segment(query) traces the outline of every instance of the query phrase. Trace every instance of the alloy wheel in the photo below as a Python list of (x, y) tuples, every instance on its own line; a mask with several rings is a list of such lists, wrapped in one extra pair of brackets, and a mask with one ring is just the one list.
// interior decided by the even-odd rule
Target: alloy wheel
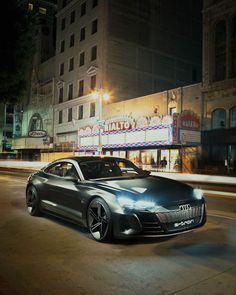
[(41, 214), (41, 212), (39, 206), (39, 200), (36, 189), (32, 186), (31, 186), (27, 189), (26, 198), (26, 203), (27, 209), (30, 215), (35, 216), (40, 216)]
[(94, 199), (90, 204), (88, 210), (88, 226), (91, 233), (94, 238), (95, 239), (100, 241), (106, 239), (109, 228), (109, 215), (107, 211), (108, 211), (99, 199)]

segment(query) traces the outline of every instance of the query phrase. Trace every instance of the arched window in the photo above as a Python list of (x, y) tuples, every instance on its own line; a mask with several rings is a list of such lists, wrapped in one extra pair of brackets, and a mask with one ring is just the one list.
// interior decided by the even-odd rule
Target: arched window
[(212, 129), (216, 129), (225, 128), (226, 117), (226, 113), (224, 109), (220, 108), (216, 109), (212, 112)]
[(43, 124), (42, 119), (40, 115), (41, 114), (36, 113), (31, 117), (29, 125), (29, 131), (43, 130)]
[(226, 26), (225, 21), (221, 20), (216, 24), (215, 31), (215, 71), (214, 80), (217, 81), (225, 79), (226, 73)]
[(236, 15), (235, 15), (232, 20), (231, 27), (231, 68), (231, 76), (234, 77), (236, 76)]
[(235, 106), (231, 108), (230, 111), (230, 127), (236, 127), (236, 106)]

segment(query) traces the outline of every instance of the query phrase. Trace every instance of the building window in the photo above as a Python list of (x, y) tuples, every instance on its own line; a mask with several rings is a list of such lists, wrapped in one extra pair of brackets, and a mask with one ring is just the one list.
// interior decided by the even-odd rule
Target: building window
[(61, 77), (64, 73), (64, 63), (61, 63), (60, 66), (60, 70), (59, 73)]
[(92, 25), (91, 34), (95, 34), (97, 31), (98, 24), (98, 20), (94, 20), (92, 23)]
[(236, 76), (236, 15), (235, 15), (232, 20), (231, 33), (231, 76), (234, 77)]
[(29, 131), (43, 130), (43, 122), (41, 117), (40, 114), (36, 113), (34, 114), (33, 115), (30, 120), (29, 127)]
[(170, 107), (169, 110), (169, 115), (173, 116), (172, 115), (177, 112), (177, 108), (175, 107)]
[(230, 111), (230, 127), (236, 127), (236, 106), (235, 106), (231, 108)]
[(34, 7), (32, 3), (28, 3), (28, 11), (33, 11), (33, 7)]
[(63, 0), (62, 3), (62, 8), (64, 8), (67, 4), (67, 0)]
[(79, 83), (79, 87), (78, 96), (80, 97), (84, 95), (84, 80), (80, 80)]
[(83, 105), (80, 105), (78, 109), (78, 118), (79, 120), (83, 119)]
[(212, 129), (220, 129), (225, 128), (226, 116), (226, 111), (224, 109), (220, 108), (216, 109), (212, 112)]
[(91, 61), (92, 61), (96, 60), (97, 56), (97, 46), (93, 46), (91, 49)]
[(11, 113), (7, 113), (6, 116), (6, 124), (13, 124), (13, 114)]
[(42, 7), (39, 7), (39, 13), (45, 15), (46, 15), (47, 11), (47, 9)]
[(64, 17), (61, 21), (61, 30), (64, 30), (65, 28), (65, 19)]
[(75, 11), (72, 11), (70, 17), (70, 24), (74, 23), (75, 21)]
[(95, 102), (91, 102), (93, 103), (90, 103), (90, 117), (95, 117)]
[(68, 100), (71, 100), (73, 97), (73, 84), (69, 84), (68, 89)]
[(96, 75), (92, 75), (94, 76), (91, 76), (90, 85), (90, 87), (93, 91), (96, 87)]
[(59, 88), (59, 103), (62, 103), (63, 101), (63, 87)]
[(58, 123), (61, 124), (63, 120), (63, 114), (61, 109), (59, 112), (59, 118)]
[(70, 37), (70, 47), (73, 47), (74, 45), (75, 37), (73, 33)]
[(81, 16), (82, 16), (86, 14), (86, 2), (85, 2), (81, 4)]
[(226, 73), (226, 26), (225, 21), (222, 20), (216, 24), (215, 33), (215, 63), (214, 61), (215, 69), (215, 74), (214, 79), (215, 81), (219, 81), (225, 79)]
[(92, 8), (96, 7), (98, 4), (98, 0), (93, 0), (92, 3)]
[(7, 138), (12, 138), (13, 136), (13, 132), (11, 131), (7, 131), (6, 130), (5, 135)]
[(85, 52), (81, 52), (83, 53), (80, 53), (79, 66), (83, 66), (85, 62)]
[(65, 41), (63, 41), (65, 40), (61, 41), (60, 49), (60, 53), (64, 52), (65, 48)]
[(70, 58), (69, 63), (69, 71), (72, 71), (74, 68), (74, 58), (72, 58), (74, 57)]
[(195, 82), (197, 81), (197, 72), (196, 68), (193, 68), (192, 71), (192, 81)]
[(80, 41), (86, 40), (85, 39), (85, 27), (83, 27), (82, 29), (81, 27), (80, 34)]
[(68, 111), (68, 122), (71, 122), (72, 120), (72, 108), (69, 108)]

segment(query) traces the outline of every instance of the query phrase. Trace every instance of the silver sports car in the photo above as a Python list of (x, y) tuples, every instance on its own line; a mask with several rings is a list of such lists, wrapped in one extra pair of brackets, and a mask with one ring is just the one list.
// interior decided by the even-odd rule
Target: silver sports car
[(141, 170), (131, 162), (121, 158), (88, 156), (90, 157), (74, 157), (57, 160), (29, 176), (26, 191), (26, 203), (29, 213), (34, 216), (38, 216), (44, 213), (49, 213), (70, 221), (75, 222), (88, 228), (93, 238), (98, 241), (110, 241), (113, 237), (120, 238), (135, 236), (156, 236), (175, 235), (203, 226), (206, 221), (206, 207), (202, 192), (180, 182), (161, 177), (153, 176), (147, 171)]

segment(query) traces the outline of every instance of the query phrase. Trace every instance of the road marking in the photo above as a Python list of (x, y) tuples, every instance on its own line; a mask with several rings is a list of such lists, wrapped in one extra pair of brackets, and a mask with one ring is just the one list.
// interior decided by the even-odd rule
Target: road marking
[(227, 198), (232, 199), (236, 198), (236, 193), (228, 192), (221, 191), (207, 190), (202, 190), (204, 194), (205, 193), (210, 195), (214, 195), (214, 197), (223, 198)]

